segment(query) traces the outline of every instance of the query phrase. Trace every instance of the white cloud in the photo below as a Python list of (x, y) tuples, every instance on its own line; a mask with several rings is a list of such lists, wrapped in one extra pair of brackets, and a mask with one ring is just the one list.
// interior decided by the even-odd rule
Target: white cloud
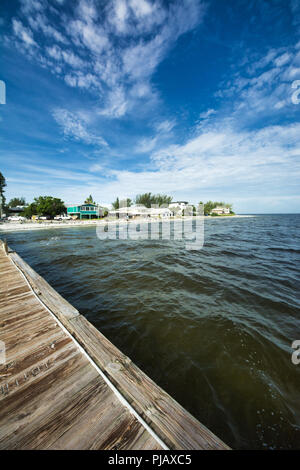
[(160, 122), (156, 122), (153, 126), (156, 132), (155, 136), (148, 137), (144, 137), (140, 139), (134, 149), (135, 153), (149, 153), (153, 151), (157, 147), (162, 145), (162, 142), (166, 142), (166, 140), (170, 140), (170, 137), (173, 137), (172, 129), (176, 124), (175, 120), (165, 120)]
[(124, 116), (127, 110), (128, 104), (125, 93), (123, 88), (119, 87), (120, 88), (116, 88), (108, 93), (106, 99), (106, 106), (98, 110), (98, 114), (101, 115), (111, 117), (116, 117), (118, 118)]
[(127, 31), (127, 21), (126, 21), (129, 15), (127, 4), (128, 3), (124, 0), (115, 0), (113, 3), (112, 11), (110, 16), (109, 17), (108, 21), (113, 25), (118, 33), (123, 33)]
[(300, 54), (296, 44), (295, 46), (281, 47), (277, 49), (272, 48), (264, 54), (258, 59), (253, 54), (249, 58), (251, 65), (244, 68), (238, 65), (238, 70), (233, 76), (234, 78), (227, 83), (221, 84), (220, 88), (215, 94), (216, 97), (225, 98), (230, 98), (231, 102), (231, 118), (244, 124), (253, 120), (260, 120), (263, 118), (278, 116), (282, 114), (283, 110), (293, 106), (291, 98), (292, 94), (291, 84), (293, 80), (299, 78), (300, 70)]
[(135, 149), (135, 152), (138, 153), (147, 153), (151, 152), (154, 148), (157, 142), (157, 138), (155, 137), (151, 138), (144, 138), (139, 141)]
[(300, 156), (300, 123), (286, 126), (270, 126), (257, 131), (236, 131), (230, 127), (225, 127), (221, 124), (213, 131), (206, 130), (183, 145), (174, 145), (160, 150), (151, 155), (154, 166), (160, 173), (173, 175), (173, 180), (178, 182), (181, 177), (190, 189), (195, 185), (211, 188), (219, 186), (228, 187), (232, 184), (236, 186), (246, 183), (258, 186), (272, 181), (272, 185), (276, 185), (276, 181), (281, 184), (285, 177), (294, 179), (300, 176), (299, 164), (295, 158)]
[(276, 67), (280, 67), (286, 64), (291, 59), (291, 55), (289, 53), (285, 52), (274, 60)]
[(91, 52), (96, 54), (100, 54), (105, 48), (109, 46), (109, 41), (107, 36), (105, 32), (101, 26), (93, 23), (89, 23), (79, 20), (74, 20), (69, 26), (75, 43), (86, 47), (89, 53)]
[(103, 165), (98, 164), (94, 164), (89, 167), (89, 171), (93, 173), (96, 172), (94, 173), (102, 172), (104, 169)]
[(157, 35), (154, 39), (148, 42), (142, 41), (138, 44), (124, 50), (123, 57), (123, 68), (124, 74), (128, 76), (132, 80), (139, 80), (142, 78), (146, 78), (151, 75), (164, 56), (168, 43), (164, 39), (162, 35)]
[(150, 97), (154, 95), (153, 90), (152, 92), (151, 86), (148, 82), (142, 81), (143, 82), (138, 82), (134, 84), (131, 88), (129, 92), (130, 96), (134, 98), (139, 98)]
[(13, 19), (13, 30), (18, 39), (19, 39), (28, 46), (37, 46), (37, 44), (33, 38), (33, 37), (32, 33), (30, 29), (25, 27), (21, 22), (15, 19)]
[(165, 120), (161, 122), (156, 124), (155, 127), (158, 133), (170, 133), (176, 124), (175, 120)]
[(29, 26), (36, 31), (42, 31), (45, 35), (45, 36), (57, 41), (57, 42), (62, 43), (68, 43), (68, 40), (64, 37), (62, 33), (48, 23), (46, 18), (44, 14), (38, 13), (33, 16), (29, 16), (28, 18)]
[(51, 47), (47, 47), (46, 50), (47, 54), (52, 58), (56, 59), (57, 61), (61, 60), (62, 56), (62, 52), (60, 48), (57, 46), (53, 46)]
[(206, 111), (201, 113), (199, 116), (200, 119), (206, 119), (210, 116), (216, 114), (216, 111), (213, 109), (209, 109)]
[(45, 2), (42, 0), (20, 0), (21, 4), (21, 8), (22, 12), (26, 15), (32, 14), (36, 14), (38, 12), (43, 10), (44, 8)]
[[(57, 73), (69, 86), (88, 89), (95, 94), (102, 106), (99, 115), (114, 118), (120, 118), (139, 104), (155, 102), (157, 93), (152, 91), (151, 78), (158, 65), (164, 58), (179, 36), (192, 29), (201, 21), (204, 11), (201, 0), (175, 0), (168, 6), (161, 0), (112, 0), (101, 8), (95, 0), (76, 0), (72, 11), (59, 13), (60, 1), (54, 6), (45, 0), (22, 0), (21, 12), (23, 16), (22, 21), (13, 18), (14, 32), (15, 36), (27, 43), (27, 49), (32, 48), (30, 56), (32, 60), (37, 60), (43, 67), (47, 67), (53, 73)], [(32, 49), (35, 44), (32, 31), (40, 33), (39, 44), (42, 52), (36, 55)]]
[(108, 146), (107, 142), (100, 136), (88, 131), (83, 120), (81, 116), (75, 114), (65, 109), (58, 108), (53, 111), (53, 116), (62, 129), (65, 136), (73, 139), (77, 141), (81, 141), (87, 144), (97, 145), (102, 146)]
[(92, 0), (79, 0), (77, 11), (78, 11), (78, 16), (82, 18), (88, 23), (90, 23), (96, 20), (97, 20), (98, 15), (96, 6)]
[(85, 74), (79, 71), (79, 72), (74, 73), (65, 75), (65, 80), (68, 85), (74, 87), (91, 90), (94, 86), (96, 90), (100, 88), (100, 85), (96, 76), (91, 74)]
[(143, 17), (152, 13), (154, 8), (156, 8), (151, 5), (151, 3), (145, 0), (130, 0), (129, 3), (135, 15), (139, 18), (139, 17)]
[(62, 51), (62, 56), (65, 62), (66, 63), (72, 67), (76, 69), (79, 68), (84, 68), (85, 66), (85, 62), (77, 56), (71, 51)]

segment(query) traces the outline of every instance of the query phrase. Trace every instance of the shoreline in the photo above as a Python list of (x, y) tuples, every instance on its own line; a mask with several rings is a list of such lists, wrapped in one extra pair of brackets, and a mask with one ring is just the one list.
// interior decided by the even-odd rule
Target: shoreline
[(42, 223), (34, 222), (25, 222), (21, 223), (17, 222), (6, 222), (0, 225), (0, 233), (4, 232), (25, 231), (30, 230), (53, 229), (92, 226), (112, 224), (119, 223), (117, 224), (133, 223), (137, 224), (142, 223), (157, 222), (161, 222), (165, 220), (170, 221), (174, 221), (195, 219), (212, 219), (216, 220), (221, 219), (228, 219), (243, 218), (256, 217), (253, 215), (234, 215), (232, 216), (219, 216), (215, 217), (209, 216), (202, 216), (188, 217), (184, 219), (180, 218), (162, 219), (145, 218), (141, 219), (127, 220), (120, 219), (112, 220), (92, 220), (65, 222), (40, 222)]

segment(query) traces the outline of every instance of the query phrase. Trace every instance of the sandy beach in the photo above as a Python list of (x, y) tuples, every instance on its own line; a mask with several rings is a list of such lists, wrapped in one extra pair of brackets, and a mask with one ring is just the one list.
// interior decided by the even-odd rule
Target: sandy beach
[[(95, 225), (103, 225), (119, 223), (119, 224), (134, 223), (136, 224), (172, 220), (182, 220), (182, 218), (161, 219), (153, 218), (142, 218), (133, 220), (115, 219), (89, 220), (69, 221), (61, 221), (59, 222), (55, 221), (35, 222), (31, 221), (25, 222), (6, 222), (0, 223), (0, 232), (17, 231), (37, 230), (46, 229), (54, 229), (75, 227), (82, 226), (80, 227)], [(209, 219), (220, 220), (237, 218), (254, 217), (253, 215), (235, 215), (230, 217), (226, 216), (220, 216), (216, 217), (206, 216), (207, 217), (199, 216), (193, 217), (194, 219), (202, 219), (200, 218)], [(184, 218), (189, 221), (192, 217)]]

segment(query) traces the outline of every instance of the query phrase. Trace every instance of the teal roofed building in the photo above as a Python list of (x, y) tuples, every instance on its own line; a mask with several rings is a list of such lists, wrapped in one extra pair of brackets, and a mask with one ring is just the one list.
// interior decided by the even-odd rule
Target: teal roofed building
[(88, 219), (101, 217), (103, 215), (102, 212), (101, 208), (96, 204), (90, 203), (84, 203), (86, 204), (78, 205), (71, 205), (67, 207), (67, 214), (70, 216), (82, 219)]

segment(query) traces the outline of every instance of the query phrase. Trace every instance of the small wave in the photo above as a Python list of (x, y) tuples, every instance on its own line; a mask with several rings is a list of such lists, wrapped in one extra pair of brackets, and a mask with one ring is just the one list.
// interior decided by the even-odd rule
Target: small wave
[(267, 247), (266, 249), (269, 251), (275, 251), (291, 253), (295, 253), (299, 254), (300, 253), (300, 249), (289, 247)]

